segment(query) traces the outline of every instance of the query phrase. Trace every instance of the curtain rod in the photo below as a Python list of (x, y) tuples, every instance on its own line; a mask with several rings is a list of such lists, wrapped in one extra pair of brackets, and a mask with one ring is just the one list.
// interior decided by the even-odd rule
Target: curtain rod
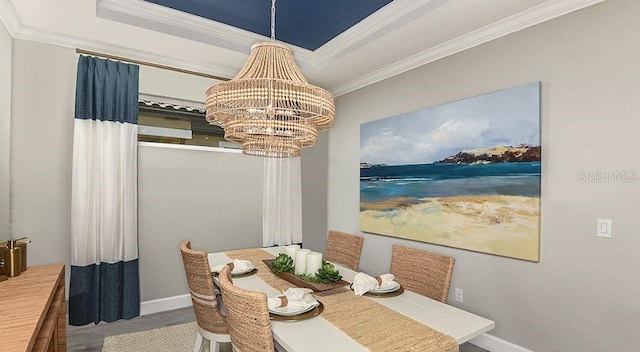
[(121, 61), (125, 61), (131, 63), (147, 66), (173, 71), (177, 72), (190, 74), (203, 77), (224, 81), (230, 80), (229, 78), (221, 77), (213, 75), (195, 71), (159, 64), (144, 61), (117, 56), (91, 51), (76, 48), (76, 53), (88, 55), (101, 57)]

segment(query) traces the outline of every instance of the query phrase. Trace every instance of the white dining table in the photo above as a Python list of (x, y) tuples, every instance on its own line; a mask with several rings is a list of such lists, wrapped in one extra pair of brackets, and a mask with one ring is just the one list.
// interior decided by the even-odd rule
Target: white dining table
[[(424, 324), (429, 327), (454, 338), (460, 344), (491, 330), (495, 327), (494, 321), (418, 294), (405, 289), (403, 294), (393, 297), (376, 297), (363, 296), (404, 315)], [(287, 351), (305, 352), (350, 351), (369, 351), (357, 342), (326, 320), (320, 315), (310, 319), (298, 321), (271, 321), (274, 339), (279, 345)], [(233, 281), (235, 285), (248, 290), (263, 292), (270, 296), (275, 296), (282, 293), (270, 286), (257, 275), (243, 277), (236, 277)], [(233, 261), (223, 252), (208, 253), (210, 268)], [(345, 281), (352, 282), (357, 272), (334, 263)], [(284, 247), (270, 247), (262, 249), (275, 256), (285, 252)]]

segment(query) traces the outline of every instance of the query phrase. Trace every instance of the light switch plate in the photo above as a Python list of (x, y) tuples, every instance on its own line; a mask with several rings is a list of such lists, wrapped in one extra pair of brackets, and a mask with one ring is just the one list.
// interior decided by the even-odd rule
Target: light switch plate
[(459, 288), (455, 288), (455, 299), (458, 303), (459, 302), (463, 303), (463, 289)]
[(597, 224), (596, 235), (599, 237), (607, 238), (611, 238), (612, 236), (612, 220), (610, 219), (597, 219)]

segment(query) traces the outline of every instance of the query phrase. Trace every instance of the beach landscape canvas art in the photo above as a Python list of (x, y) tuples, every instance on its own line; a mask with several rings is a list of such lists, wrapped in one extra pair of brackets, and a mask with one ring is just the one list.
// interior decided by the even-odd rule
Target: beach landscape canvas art
[(360, 231), (396, 237), (531, 261), (539, 261), (539, 230), (541, 175), (540, 118), (540, 81), (523, 85), (425, 109), (362, 124), (360, 130)]

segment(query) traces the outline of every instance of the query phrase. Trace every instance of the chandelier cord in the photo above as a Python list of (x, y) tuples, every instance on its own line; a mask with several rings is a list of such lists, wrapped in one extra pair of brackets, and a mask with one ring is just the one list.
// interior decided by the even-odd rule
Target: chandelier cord
[(275, 7), (276, 0), (272, 0), (271, 13), (271, 40), (274, 41), (275, 41)]

